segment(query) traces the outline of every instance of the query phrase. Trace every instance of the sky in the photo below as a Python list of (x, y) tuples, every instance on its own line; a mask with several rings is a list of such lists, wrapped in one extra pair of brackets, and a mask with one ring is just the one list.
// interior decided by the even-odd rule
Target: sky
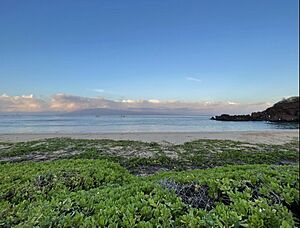
[[(92, 0), (25, 0), (1, 0), (0, 5), (0, 112), (11, 111), (45, 111), (63, 109), (69, 110), (98, 107), (110, 107), (108, 103), (113, 103), (155, 106), (159, 103), (168, 107), (177, 105), (183, 108), (193, 107), (204, 108), (209, 104), (214, 112), (230, 111), (235, 112), (247, 112), (250, 106), (254, 111), (262, 109), (284, 97), (299, 95), (298, 80), (298, 0), (169, 0), (114, 0), (110, 1)], [(55, 103), (65, 97), (69, 103), (62, 105)]]

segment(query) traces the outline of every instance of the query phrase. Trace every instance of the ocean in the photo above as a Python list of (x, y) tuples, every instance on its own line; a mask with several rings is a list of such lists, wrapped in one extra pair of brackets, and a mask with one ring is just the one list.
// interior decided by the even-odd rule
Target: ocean
[(210, 120), (210, 116), (189, 116), (167, 115), (134, 115), (122, 116), (118, 115), (96, 116), (80, 116), (48, 115), (2, 115), (0, 117), (0, 133), (115, 133), (138, 132), (209, 132), (232, 131), (261, 131), (287, 129), (299, 129), (299, 124), (291, 123), (274, 123), (262, 121), (240, 122), (225, 122)]

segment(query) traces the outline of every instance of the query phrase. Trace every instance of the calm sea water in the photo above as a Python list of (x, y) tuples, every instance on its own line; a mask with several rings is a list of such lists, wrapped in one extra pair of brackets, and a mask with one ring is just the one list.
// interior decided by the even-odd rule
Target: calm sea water
[(130, 132), (203, 132), (226, 131), (262, 131), (269, 130), (292, 129), (298, 129), (300, 125), (296, 124), (261, 122), (225, 122), (215, 121), (208, 119), (212, 116), (183, 116), (149, 115), (131, 115), (123, 117), (116, 115), (95, 117), (97, 116), (73, 116), (39, 115), (0, 115), (0, 133), (97, 133)]

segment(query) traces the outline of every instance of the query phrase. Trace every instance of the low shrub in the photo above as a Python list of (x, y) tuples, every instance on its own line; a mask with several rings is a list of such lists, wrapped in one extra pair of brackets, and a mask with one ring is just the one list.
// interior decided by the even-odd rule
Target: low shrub
[(147, 177), (137, 177), (130, 174), (118, 164), (104, 160), (85, 160), (78, 159), (39, 163), (26, 162), (15, 164), (0, 164), (0, 227), (7, 227), (105, 227), (293, 227), (298, 224), (296, 213), (299, 208), (299, 167), (287, 165), (283, 166), (255, 165), (229, 166), (218, 168), (180, 172), (165, 172)]

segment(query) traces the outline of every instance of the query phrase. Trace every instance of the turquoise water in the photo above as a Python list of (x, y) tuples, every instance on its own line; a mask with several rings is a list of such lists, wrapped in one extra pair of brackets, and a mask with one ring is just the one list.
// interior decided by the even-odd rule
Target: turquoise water
[(51, 115), (0, 115), (0, 133), (99, 133), (128, 132), (207, 132), (230, 131), (261, 131), (287, 129), (299, 129), (299, 124), (281, 123), (273, 123), (261, 121), (241, 122), (223, 122), (210, 120), (210, 116), (181, 116), (159, 115), (137, 115), (121, 116), (117, 115), (103, 116), (73, 116)]

